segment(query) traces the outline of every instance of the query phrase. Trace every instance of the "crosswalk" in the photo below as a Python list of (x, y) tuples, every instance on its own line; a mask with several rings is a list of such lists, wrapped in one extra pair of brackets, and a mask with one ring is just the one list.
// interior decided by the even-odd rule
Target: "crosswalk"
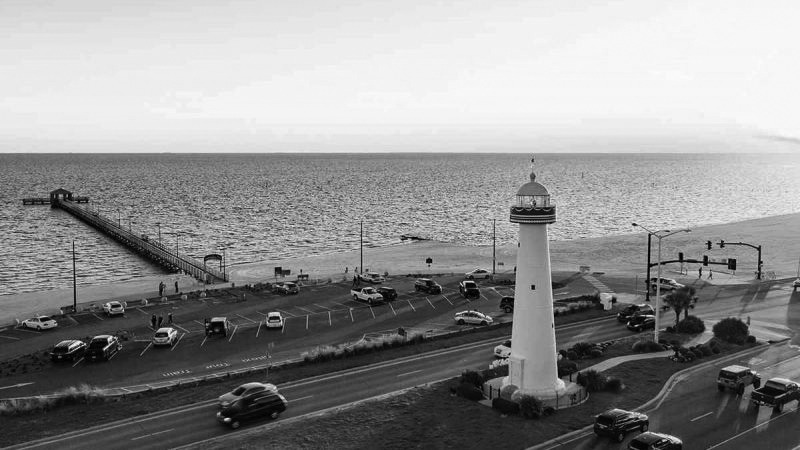
[(583, 274), (582, 277), (590, 284), (597, 289), (602, 293), (608, 293), (613, 294), (616, 293), (603, 283), (597, 279), (593, 276), (588, 274)]

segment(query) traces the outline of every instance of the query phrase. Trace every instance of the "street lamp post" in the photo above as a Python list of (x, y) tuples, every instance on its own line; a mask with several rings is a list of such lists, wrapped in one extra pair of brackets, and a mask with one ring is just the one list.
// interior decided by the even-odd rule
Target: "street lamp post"
[(364, 269), (363, 262), (363, 219), (360, 223), (360, 260), (359, 273), (363, 273)]
[(156, 224), (158, 228), (158, 240), (160, 246), (161, 244), (161, 235), (160, 226), (160, 222), (157, 222)]
[[(648, 232), (650, 236), (655, 236), (658, 241), (658, 254), (657, 252), (658, 265), (656, 287), (655, 321), (654, 328), (654, 342), (658, 343), (658, 338), (660, 323), (660, 317), (659, 317), (661, 305), (660, 306), (661, 278), (662, 273), (661, 262), (661, 243), (662, 239), (677, 233), (684, 232), (690, 232), (690, 229), (683, 229), (672, 231), (667, 229), (654, 231), (636, 223), (632, 223), (632, 226), (641, 228)], [(647, 287), (648, 293), (650, 288), (650, 281), (648, 278), (647, 282), (648, 286)], [(649, 262), (648, 264), (648, 271), (649, 269)], [(650, 241), (648, 240), (648, 246)]]
[(493, 264), (492, 275), (494, 276), (496, 272), (496, 219), (492, 219), (493, 221)]

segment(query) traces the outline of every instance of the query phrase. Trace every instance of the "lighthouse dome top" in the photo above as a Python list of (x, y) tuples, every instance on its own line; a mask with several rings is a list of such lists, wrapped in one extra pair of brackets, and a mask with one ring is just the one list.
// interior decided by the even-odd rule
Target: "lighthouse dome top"
[(544, 186), (539, 183), (535, 181), (536, 176), (535, 173), (531, 172), (530, 177), (530, 182), (527, 183), (521, 186), (517, 193), (518, 196), (540, 196), (549, 195), (548, 191)]

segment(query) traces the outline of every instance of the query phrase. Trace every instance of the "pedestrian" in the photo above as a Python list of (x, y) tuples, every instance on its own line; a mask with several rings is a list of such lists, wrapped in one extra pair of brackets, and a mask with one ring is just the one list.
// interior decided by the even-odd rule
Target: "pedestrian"
[(168, 324), (171, 325), (173, 324), (173, 313), (171, 312), (169, 313), (168, 314)]
[(163, 295), (164, 288), (165, 286), (163, 281), (162, 280), (159, 284), (159, 297), (162, 297)]
[(354, 274), (353, 279), (352, 285), (353, 287), (357, 286), (357, 278)]
[(156, 321), (157, 319), (155, 314), (153, 314), (151, 318), (151, 328), (155, 330), (156, 328)]
[(708, 272), (708, 279), (712, 279), (713, 277), (713, 272), (710, 268)]
[(178, 281), (176, 280), (174, 284), (175, 288), (175, 293), (177, 294), (179, 291)]
[(163, 322), (163, 316), (159, 315), (158, 318), (157, 322), (158, 328), (161, 328), (161, 326)]
[(747, 316), (747, 320), (746, 322), (749, 328), (751, 321), (751, 319), (749, 315)]
[(702, 267), (699, 267), (698, 270), (698, 278), (702, 278)]
[(344, 273), (347, 274), (348, 272), (348, 267), (346, 267)]

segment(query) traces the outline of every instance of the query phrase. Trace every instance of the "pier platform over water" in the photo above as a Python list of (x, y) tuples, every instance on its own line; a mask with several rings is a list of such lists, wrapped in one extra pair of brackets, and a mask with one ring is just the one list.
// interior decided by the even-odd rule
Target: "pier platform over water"
[(65, 189), (58, 189), (51, 192), (49, 198), (27, 198), (22, 200), (24, 205), (39, 205), (50, 204), (51, 207), (63, 210), (74, 216), (95, 229), (105, 234), (139, 255), (170, 271), (181, 271), (191, 275), (197, 279), (208, 283), (218, 281), (228, 281), (227, 273), (207, 266), (203, 261), (199, 261), (185, 255), (179, 255), (176, 249), (169, 249), (157, 241), (152, 241), (145, 235), (139, 236), (129, 230), (122, 229), (118, 222), (110, 219), (97, 212), (91, 211), (80, 203), (89, 203), (89, 197), (77, 197)]

